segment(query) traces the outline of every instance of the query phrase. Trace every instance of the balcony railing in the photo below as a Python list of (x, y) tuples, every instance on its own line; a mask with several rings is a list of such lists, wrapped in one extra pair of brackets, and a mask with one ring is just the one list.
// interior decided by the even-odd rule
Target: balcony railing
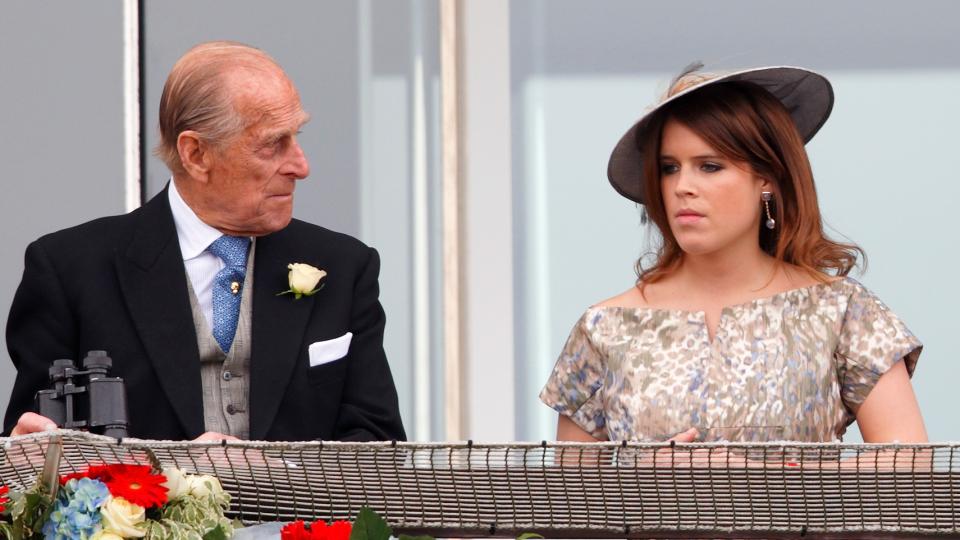
[(960, 442), (918, 445), (777, 443), (740, 444), (542, 443), (351, 443), (329, 442), (283, 443), (249, 442), (212, 443), (118, 440), (75, 432), (59, 432), (0, 440), (0, 480), (13, 488), (33, 486), (52, 447), (59, 453), (59, 474), (82, 470), (89, 464), (118, 462), (177, 466), (188, 471), (216, 475), (232, 496), (231, 513), (246, 523), (324, 519), (352, 519), (363, 506), (374, 508), (397, 532), (448, 537), (511, 536), (532, 531), (548, 537), (723, 538), (873, 538), (960, 537)]

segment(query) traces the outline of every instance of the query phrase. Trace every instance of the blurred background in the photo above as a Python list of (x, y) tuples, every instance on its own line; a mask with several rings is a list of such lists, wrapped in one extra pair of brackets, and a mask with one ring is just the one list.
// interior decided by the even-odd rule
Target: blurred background
[[(606, 162), (614, 143), (685, 65), (699, 59), (712, 71), (761, 65), (801, 65), (824, 73), (835, 85), (834, 115), (808, 147), (825, 219), (832, 236), (857, 242), (869, 254), (869, 271), (857, 277), (902, 317), (926, 345), (913, 380), (932, 441), (960, 440), (953, 385), (960, 377), (956, 343), (960, 301), (954, 201), (960, 199), (957, 165), (960, 81), (960, 4), (948, 0), (832, 2), (565, 0), (350, 0), (256, 2), (252, 0), (117, 0), (90, 2), (7, 0), (0, 9), (0, 63), (6, 76), (1, 86), (0, 159), (4, 170), (0, 208), (0, 315), (4, 321), (22, 272), (24, 247), (40, 235), (104, 215), (126, 212), (164, 188), (170, 174), (150, 153), (157, 140), (156, 112), (163, 81), (176, 59), (195, 43), (216, 39), (237, 40), (265, 49), (288, 71), (312, 117), (300, 140), (312, 164), (312, 176), (298, 186), (295, 216), (360, 238), (382, 253), (381, 298), (388, 316), (385, 345), (399, 390), (404, 420), (412, 439), (536, 440), (553, 438), (557, 416), (536, 398), (571, 327), (586, 307), (632, 286), (634, 262), (649, 242), (636, 206), (616, 194), (605, 180)], [(456, 104), (460, 115), (454, 130), (442, 121), (441, 14), (454, 8)], [(443, 138), (459, 149), (458, 232), (443, 223)], [(444, 315), (444, 239), (456, 246), (458, 321)], [(15, 372), (0, 339), (0, 406), (5, 407)], [(860, 441), (854, 428), (844, 440)], [(459, 342), (450, 355), (449, 338)]]

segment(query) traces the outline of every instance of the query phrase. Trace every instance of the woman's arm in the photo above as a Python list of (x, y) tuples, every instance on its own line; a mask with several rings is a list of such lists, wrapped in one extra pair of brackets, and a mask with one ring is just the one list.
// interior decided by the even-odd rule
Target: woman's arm
[(903, 360), (899, 360), (879, 380), (856, 412), (856, 417), (864, 442), (877, 443), (881, 442), (922, 443), (929, 441), (927, 435), (917, 400)]
[[(563, 466), (596, 466), (601, 462), (598, 451), (588, 451), (572, 449), (558, 449), (555, 459), (557, 464)], [(581, 442), (602, 442), (602, 440), (594, 437), (584, 430), (565, 415), (559, 414), (556, 441)]]
[(603, 440), (594, 437), (588, 433), (566, 416), (562, 414), (559, 416), (556, 439), (559, 441), (584, 442), (602, 442)]

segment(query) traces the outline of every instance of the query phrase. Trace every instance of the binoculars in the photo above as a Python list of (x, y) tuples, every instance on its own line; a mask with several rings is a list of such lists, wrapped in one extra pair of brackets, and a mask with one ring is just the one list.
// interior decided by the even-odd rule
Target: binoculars
[(77, 369), (72, 359), (55, 359), (49, 370), (49, 376), (54, 388), (38, 391), (35, 398), (37, 413), (54, 421), (60, 427), (67, 429), (80, 429), (116, 438), (127, 437), (128, 420), (125, 390), (123, 380), (118, 377), (109, 377), (108, 373), (112, 366), (112, 361), (105, 351), (94, 350), (88, 352), (82, 363), (84, 369)]

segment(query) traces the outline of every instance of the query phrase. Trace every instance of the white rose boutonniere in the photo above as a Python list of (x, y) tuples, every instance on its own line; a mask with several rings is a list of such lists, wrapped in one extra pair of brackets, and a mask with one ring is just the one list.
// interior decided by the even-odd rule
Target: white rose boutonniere
[(320, 280), (324, 278), (327, 274), (326, 272), (310, 265), (301, 263), (292, 263), (287, 265), (289, 270), (288, 277), (289, 289), (278, 294), (277, 296), (290, 293), (295, 295), (295, 299), (299, 299), (303, 296), (311, 296), (321, 289), (323, 285), (318, 286)]

